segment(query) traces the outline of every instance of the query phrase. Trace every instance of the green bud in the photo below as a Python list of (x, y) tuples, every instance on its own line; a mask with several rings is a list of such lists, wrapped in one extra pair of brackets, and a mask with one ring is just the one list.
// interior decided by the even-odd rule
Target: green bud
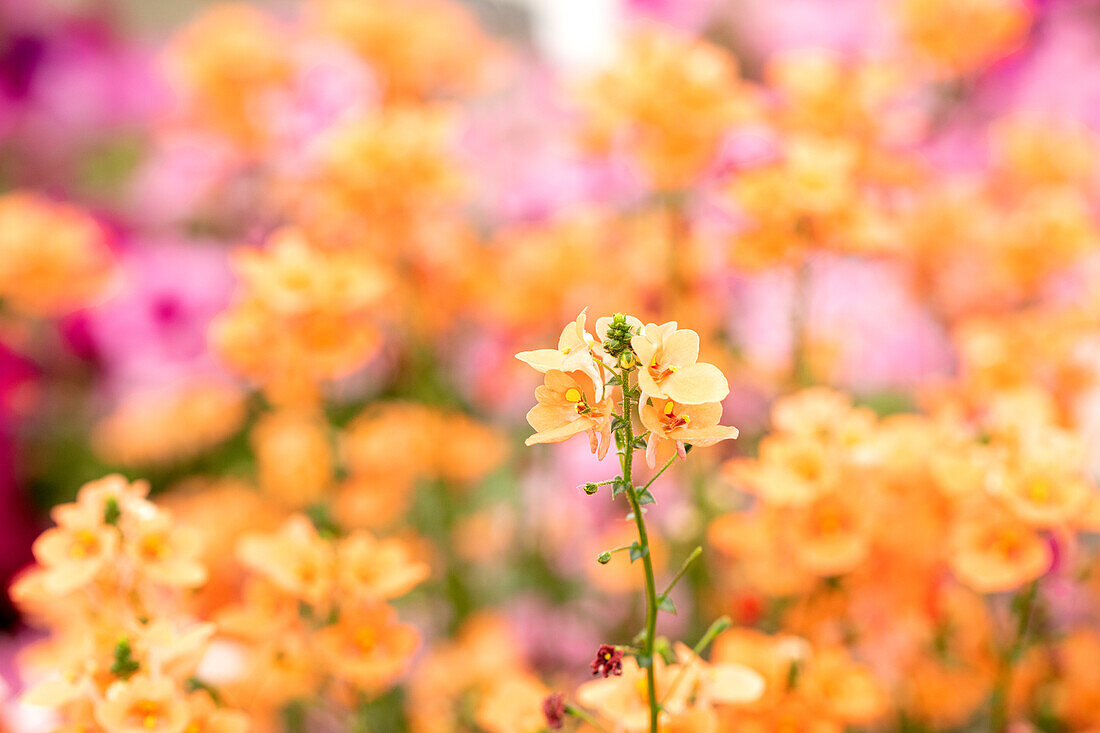
[(597, 562), (602, 565), (605, 565), (609, 563), (611, 559), (611, 553), (606, 551), (597, 556)]
[(619, 358), (619, 366), (624, 369), (631, 369), (637, 364), (637, 360), (633, 351), (623, 351)]
[(589, 482), (584, 485), (583, 488), (584, 492), (588, 495), (593, 495), (597, 493), (599, 488), (597, 484)]
[(104, 503), (104, 514), (103, 519), (106, 525), (117, 525), (121, 515), (121, 510), (117, 498), (113, 496), (109, 496)]

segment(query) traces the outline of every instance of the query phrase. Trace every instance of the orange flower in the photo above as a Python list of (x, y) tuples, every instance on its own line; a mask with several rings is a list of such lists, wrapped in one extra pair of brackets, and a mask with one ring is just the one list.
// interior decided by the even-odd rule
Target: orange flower
[(561, 442), (581, 433), (587, 433), (592, 451), (602, 460), (611, 443), (611, 415), (614, 407), (610, 395), (601, 401), (596, 401), (595, 396), (597, 392), (592, 380), (585, 372), (576, 371), (568, 373), (556, 370), (550, 370), (546, 373), (544, 385), (536, 389), (537, 404), (527, 414), (527, 420), (536, 433), (525, 440), (527, 446), (539, 443)]
[(981, 593), (993, 593), (1013, 590), (1043, 575), (1049, 569), (1052, 559), (1050, 547), (1033, 529), (1004, 512), (990, 508), (961, 519), (955, 528), (951, 540), (949, 561), (956, 576), (965, 584)]
[(910, 42), (944, 73), (961, 75), (973, 72), (1011, 52), (1022, 43), (1031, 23), (1031, 13), (1023, 0), (903, 0), (899, 5), (899, 16), (902, 32)]
[(188, 697), (187, 702), (190, 718), (182, 733), (248, 733), (252, 728), (251, 722), (248, 716), (238, 710), (230, 710), (217, 706), (210, 696), (204, 692), (196, 692)]
[(677, 322), (669, 322), (659, 326), (653, 323), (647, 324), (639, 335), (632, 337), (631, 344), (642, 366), (638, 373), (639, 386), (644, 394), (653, 398), (674, 400), (679, 403), (695, 405), (723, 400), (729, 393), (729, 385), (724, 375), (712, 364), (698, 363), (699, 349), (699, 335), (690, 329), (677, 329)]
[(192, 528), (175, 526), (170, 516), (162, 511), (149, 516), (140, 518), (127, 528), (125, 550), (137, 567), (139, 573), (154, 583), (171, 586), (191, 587), (202, 585), (207, 577), (206, 569), (199, 561), (201, 542), (199, 534)]
[(92, 442), (97, 453), (109, 462), (130, 466), (169, 462), (191, 457), (226, 440), (238, 430), (245, 419), (246, 407), (240, 388), (228, 384), (198, 380), (167, 392), (138, 391), (127, 396), (115, 409), (93, 427)]
[(271, 17), (255, 7), (241, 3), (225, 3), (208, 8), (174, 39), (166, 55), (166, 65), (171, 79), (184, 96), (186, 113), (200, 125), (224, 136), (251, 152), (267, 141), (269, 121), (260, 114), (265, 95), (289, 82), (292, 71), (287, 32)]
[(119, 733), (183, 733), (190, 719), (189, 706), (180, 691), (171, 680), (164, 678), (154, 678), (138, 675), (125, 682), (117, 682), (108, 689), (105, 700), (97, 706), (95, 713), (98, 721), (105, 729)]
[(377, 694), (392, 684), (407, 667), (420, 642), (419, 634), (413, 627), (398, 623), (394, 609), (385, 605), (343, 609), (336, 624), (323, 628), (317, 635), (318, 651), (334, 675), (350, 684), (371, 694)]
[(91, 215), (71, 205), (55, 202), (32, 192), (14, 191), (0, 196), (0, 296), (14, 308), (29, 315), (53, 317), (90, 304), (103, 293), (114, 270), (113, 260), (105, 231)]
[(801, 567), (816, 575), (830, 577), (841, 575), (851, 571), (866, 558), (870, 550), (869, 538), (863, 526), (866, 521), (858, 505), (851, 498), (838, 494), (830, 494), (819, 498), (799, 512), (794, 519), (793, 549)]
[[(650, 468), (656, 468), (659, 452), (672, 453), (663, 447), (672, 445), (680, 458), (686, 458), (685, 445), (707, 447), (724, 440), (735, 439), (738, 435), (737, 428), (718, 425), (722, 412), (721, 402), (713, 402), (698, 404), (680, 404), (670, 399), (655, 399), (640, 406), (640, 416), (642, 424), (649, 432), (646, 451), (646, 461)], [(662, 460), (668, 460), (666, 455)]]
[(262, 416), (253, 428), (250, 436), (257, 462), (258, 483), (263, 492), (284, 506), (299, 508), (315, 503), (324, 496), (334, 478), (335, 461), (327, 420), (317, 410), (284, 408)]
[(592, 83), (585, 95), (592, 141), (601, 147), (622, 144), (638, 161), (653, 187), (665, 190), (686, 187), (695, 181), (716, 156), (723, 137), (732, 125), (756, 115), (754, 95), (739, 81), (736, 61), (722, 48), (676, 34), (670, 30), (652, 27), (634, 33), (627, 39), (616, 63)]
[(321, 538), (308, 518), (297, 514), (285, 522), (277, 533), (266, 535), (250, 535), (240, 541), (237, 552), (238, 557), (245, 566), (265, 577), (284, 591), (312, 605), (325, 605), (330, 597), (335, 581), (334, 551), (331, 543)]
[(423, 98), (469, 93), (475, 90), (483, 80), (492, 51), (490, 42), (479, 27), (473, 14), (461, 4), (442, 0), (314, 0), (309, 6), (319, 27), (345, 42), (365, 58), (378, 73), (387, 99), (393, 101), (412, 101)]
[(119, 534), (115, 528), (104, 525), (100, 517), (81, 522), (71, 521), (65, 526), (46, 530), (34, 543), (33, 550), (36, 560), (46, 570), (41, 580), (43, 588), (52, 594), (63, 595), (89, 584), (102, 572), (111, 566), (118, 556)]
[(478, 706), (475, 716), (478, 725), (490, 733), (539, 733), (545, 729), (546, 723), (542, 710), (542, 702), (550, 692), (534, 675), (522, 673), (520, 674), (508, 674), (495, 680), (487, 693)]
[(425, 563), (415, 560), (407, 545), (399, 539), (377, 539), (368, 532), (357, 531), (340, 541), (337, 547), (338, 582), (342, 590), (351, 598), (369, 601), (392, 599), (403, 595), (429, 576), (430, 569)]

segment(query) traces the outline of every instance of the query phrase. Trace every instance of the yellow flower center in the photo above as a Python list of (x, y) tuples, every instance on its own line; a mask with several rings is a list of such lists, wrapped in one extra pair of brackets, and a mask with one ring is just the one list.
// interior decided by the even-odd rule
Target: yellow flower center
[(161, 707), (158, 702), (150, 700), (142, 700), (137, 703), (134, 708), (134, 712), (136, 716), (141, 718), (142, 726), (148, 730), (153, 730), (158, 726)]
[(83, 558), (94, 552), (98, 547), (98, 539), (93, 531), (85, 529), (76, 532), (73, 543), (70, 546), (70, 556), (74, 558)]
[(362, 654), (367, 654), (371, 652), (377, 643), (377, 635), (374, 629), (370, 627), (362, 627), (355, 632), (354, 639), (356, 646)]
[(1050, 501), (1053, 493), (1051, 484), (1045, 479), (1036, 479), (1028, 485), (1027, 495), (1030, 500), (1037, 503), (1046, 503)]
[(674, 412), (675, 406), (672, 401), (667, 401), (662, 410), (663, 415), (662, 420), (662, 425), (665, 431), (668, 432), (685, 426), (691, 422), (690, 416), (686, 415), (677, 416)]
[(565, 397), (567, 401), (575, 403), (579, 403), (582, 399), (583, 395), (579, 389), (570, 387), (572, 388), (567, 389), (565, 393)]
[(152, 534), (144, 537), (141, 544), (142, 555), (147, 559), (152, 560), (164, 560), (170, 553), (170, 548), (163, 535), (159, 534)]
[(1007, 528), (998, 533), (994, 541), (994, 550), (1006, 559), (1012, 559), (1020, 552), (1023, 546), (1023, 538), (1020, 532), (1013, 528)]

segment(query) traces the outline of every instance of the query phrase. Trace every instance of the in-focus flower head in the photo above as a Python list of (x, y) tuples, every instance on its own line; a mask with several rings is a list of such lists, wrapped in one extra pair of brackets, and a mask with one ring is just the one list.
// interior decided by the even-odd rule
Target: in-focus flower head
[(674, 321), (659, 325), (653, 323), (647, 324), (640, 333), (632, 338), (631, 343), (639, 361), (638, 382), (643, 393), (651, 398), (672, 400), (684, 405), (699, 405), (723, 400), (729, 393), (729, 386), (725, 377), (718, 368), (711, 364), (698, 362), (699, 352), (699, 335), (691, 329), (679, 329)]
[(609, 395), (602, 400), (596, 400), (597, 388), (588, 374), (582, 371), (565, 372), (551, 369), (546, 372), (544, 384), (536, 389), (537, 404), (527, 413), (527, 421), (537, 431), (524, 442), (529, 446), (539, 443), (561, 442), (581, 433), (588, 435), (592, 451), (602, 459), (609, 449), (611, 441), (611, 421), (614, 405)]

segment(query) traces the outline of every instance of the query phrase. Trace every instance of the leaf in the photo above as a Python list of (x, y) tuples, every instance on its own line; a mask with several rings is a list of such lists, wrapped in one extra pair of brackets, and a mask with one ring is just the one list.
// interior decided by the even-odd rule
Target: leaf
[(664, 595), (658, 598), (657, 605), (658, 610), (675, 615), (677, 612), (674, 604), (671, 598)]
[(642, 506), (656, 503), (655, 499), (649, 489), (647, 489), (639, 494), (637, 498), (638, 504)]
[(626, 491), (627, 485), (623, 480), (622, 477), (617, 477), (613, 480), (612, 487), (612, 498), (614, 498)]
[(639, 668), (644, 669), (649, 668), (652, 664), (652, 656), (641, 654), (636, 654), (635, 657)]
[(648, 546), (643, 549), (636, 540), (630, 547), (630, 560), (632, 562), (647, 555), (649, 551)]

